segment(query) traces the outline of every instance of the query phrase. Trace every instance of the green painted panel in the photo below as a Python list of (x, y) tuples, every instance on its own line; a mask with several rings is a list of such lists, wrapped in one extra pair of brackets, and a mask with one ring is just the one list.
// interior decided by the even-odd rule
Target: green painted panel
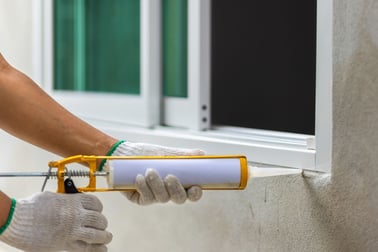
[(56, 89), (106, 92), (136, 94), (140, 94), (140, 0), (110, 0), (106, 1), (96, 0), (55, 0), (54, 5), (54, 77)]
[(54, 88), (61, 90), (73, 90), (74, 88), (74, 39), (73, 35), (74, 19), (74, 0), (65, 0), (63, 1), (59, 0), (54, 2), (54, 71)]
[(187, 7), (187, 0), (163, 0), (162, 12), (162, 43), (163, 51), (162, 55), (163, 59), (163, 92), (165, 96), (182, 97), (187, 97), (187, 40), (188, 36)]

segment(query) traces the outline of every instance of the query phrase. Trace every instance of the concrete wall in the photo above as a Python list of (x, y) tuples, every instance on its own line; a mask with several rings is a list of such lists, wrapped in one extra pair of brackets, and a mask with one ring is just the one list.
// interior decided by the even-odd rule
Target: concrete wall
[[(203, 252), (256, 251), (378, 251), (378, 132), (378, 2), (374, 0), (334, 0), (334, 42), (333, 145), (333, 155), (332, 176), (326, 174), (306, 173), (302, 175), (294, 175), (251, 179), (248, 189), (242, 192), (206, 192), (202, 200), (195, 204), (190, 203), (180, 206), (170, 204), (146, 207), (139, 207), (125, 201), (119, 193), (98, 194), (105, 206), (104, 212), (109, 217), (109, 228), (114, 234), (114, 240), (109, 246), (109, 251), (133, 251), (137, 252), (154, 251), (199, 251)], [(42, 170), (46, 168), (47, 161), (57, 158), (51, 154), (31, 146), (2, 133), (0, 137), (1, 170), (18, 169)], [(25, 68), (26, 72), (31, 71), (28, 49), (23, 48), (28, 40), (5, 42), (14, 45), (4, 48), (3, 24), (1, 24), (1, 50), (8, 57), (14, 57), (14, 64)], [(16, 197), (24, 197), (40, 189), (41, 181), (20, 179), (2, 180), (0, 182), (2, 190)], [(12, 26), (17, 26), (21, 30), (28, 26), (29, 22), (20, 20), (28, 17), (27, 12), (15, 18), (14, 12), (8, 12), (8, 18), (12, 20)], [(0, 0), (0, 20), (4, 20), (4, 6), (11, 2), (15, 5), (28, 1), (12, 1)], [(5, 251), (14, 251), (2, 244), (0, 250)], [(48, 188), (53, 189), (54, 185), (50, 183)]]

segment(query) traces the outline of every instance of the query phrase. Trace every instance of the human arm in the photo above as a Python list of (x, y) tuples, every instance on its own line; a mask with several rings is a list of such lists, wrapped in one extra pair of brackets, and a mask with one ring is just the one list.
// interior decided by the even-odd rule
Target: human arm
[(113, 144), (117, 143), (117, 139), (107, 135), (81, 120), (65, 109), (44, 92), (37, 84), (25, 75), (10, 65), (0, 53), (0, 127), (9, 133), (32, 144), (62, 156), (68, 156), (80, 154), (87, 155), (102, 155), (106, 154)]
[[(68, 156), (80, 154), (105, 156), (118, 140), (102, 132), (76, 117), (60, 105), (49, 96), (32, 80), (9, 64), (0, 53), (0, 128), (17, 137), (51, 152), (63, 156)], [(0, 235), (0, 239), (12, 246), (31, 251), (39, 251), (70, 248), (85, 252), (84, 248), (93, 251), (106, 251), (105, 244), (111, 241), (111, 234), (105, 231), (106, 226), (100, 208), (88, 209), (81, 201), (88, 201), (86, 194), (65, 195), (47, 192), (32, 196), (28, 199), (17, 201), (13, 200), (4, 193), (0, 193), (0, 227), (6, 227)], [(202, 190), (198, 187), (185, 190), (175, 176), (160, 178), (156, 171), (152, 171), (137, 177), (137, 191), (125, 195), (133, 202), (144, 205), (156, 202), (166, 202), (170, 199), (177, 203), (182, 203), (188, 198), (192, 200), (198, 200), (201, 196)], [(201, 155), (195, 150), (188, 150), (183, 152), (178, 149), (146, 144), (134, 144), (127, 142), (128, 151), (118, 151), (113, 154), (122, 155), (146, 155), (146, 151), (151, 155), (165, 155), (175, 153), (179, 155)], [(64, 226), (55, 225), (60, 220), (64, 217), (71, 220), (79, 213), (82, 218), (74, 223)], [(98, 230), (97, 235), (85, 238), (81, 232), (83, 229), (87, 235), (88, 228), (93, 231)], [(25, 225), (39, 227), (35, 232), (23, 232)], [(94, 221), (89, 227), (84, 220), (91, 216)], [(49, 212), (49, 219), (40, 217), (45, 210)], [(49, 234), (41, 237), (37, 235), (41, 232)], [(67, 236), (65, 240), (58, 239), (63, 234)], [(40, 242), (34, 240), (44, 238), (48, 239)], [(98, 198), (92, 198), (89, 200), (95, 202)], [(95, 218), (91, 213), (95, 211)], [(37, 247), (41, 245), (46, 245), (46, 247)], [(66, 202), (62, 206), (60, 202)], [(11, 207), (15, 202), (15, 208)], [(79, 241), (74, 239), (80, 237)]]
[[(0, 127), (15, 136), (49, 151), (62, 156), (68, 156), (81, 154), (86, 155), (97, 155), (102, 156), (107, 155), (118, 140), (104, 133), (78, 118), (64, 108), (49, 96), (32, 80), (9, 64), (0, 53)], [(192, 200), (198, 200), (201, 196), (201, 188), (189, 189), (185, 190), (176, 177), (160, 178), (153, 169), (147, 174), (143, 174), (137, 180), (137, 191), (131, 196), (127, 194), (132, 201), (139, 204), (150, 204), (154, 202), (165, 202), (170, 199), (177, 203), (182, 203), (188, 198)], [(197, 150), (179, 149), (147, 144), (136, 144), (128, 142), (123, 145), (127, 148), (118, 148), (112, 155), (203, 155), (202, 151)], [(192, 191), (197, 192), (192, 195)]]
[(8, 218), (9, 212), (11, 208), (12, 202), (11, 198), (7, 196), (4, 192), (0, 191), (0, 207), (1, 205), (0, 212), (0, 227), (3, 227), (6, 223)]
[[(0, 128), (19, 138), (45, 149), (62, 156), (74, 155), (79, 153), (88, 154), (103, 155), (116, 140), (104, 134), (78, 119), (53, 100), (29, 78), (11, 66), (0, 53)], [(72, 214), (79, 211), (84, 218), (92, 216), (86, 211), (80, 211), (84, 209), (80, 201), (81, 195), (70, 195), (67, 201), (69, 205), (64, 208), (55, 209), (49, 220), (45, 219), (40, 221), (45, 225), (41, 226), (35, 218), (31, 224), (20, 220), (21, 214), (12, 215), (12, 200), (5, 193), (0, 192), (0, 227), (3, 227), (3, 232), (0, 237), (1, 240), (13, 246), (29, 250), (34, 249), (37, 243), (27, 243), (21, 239), (27, 238), (34, 239), (33, 235), (39, 232), (31, 233), (14, 232), (14, 230), (24, 230), (19, 225), (27, 224), (31, 226), (39, 226), (41, 232), (56, 231), (61, 232), (53, 239), (44, 243), (52, 248), (61, 247), (61, 249), (70, 248), (68, 243), (74, 242), (74, 238), (67, 241), (65, 245), (57, 238), (65, 232), (74, 232), (72, 224), (64, 227), (64, 231), (55, 224), (63, 214)], [(16, 213), (27, 208), (24, 218), (34, 218), (32, 210), (36, 208), (43, 210), (56, 208), (56, 204), (63, 195), (53, 194), (49, 195), (49, 201), (41, 200), (49, 192), (45, 192), (34, 204), (23, 204), (27, 202), (23, 199), (15, 208)], [(89, 248), (93, 247), (90, 243), (97, 243), (98, 251), (106, 251), (105, 243), (110, 241), (96, 241), (88, 239), (87, 241), (82, 241), (81, 244)], [(103, 215), (97, 215), (96, 220), (104, 219)], [(97, 198), (92, 198), (92, 202), (98, 202)], [(94, 230), (104, 228), (95, 226)], [(107, 231), (101, 230), (108, 235)]]

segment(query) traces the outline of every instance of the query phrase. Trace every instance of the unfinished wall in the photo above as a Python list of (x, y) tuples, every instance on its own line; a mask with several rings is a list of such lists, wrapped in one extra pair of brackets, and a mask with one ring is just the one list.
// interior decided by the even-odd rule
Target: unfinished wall
[[(376, 251), (378, 247), (378, 154), (378, 19), (378, 2), (373, 0), (334, 0), (334, 41), (333, 148), (333, 159), (332, 176), (310, 173), (286, 176), (252, 179), (247, 190), (242, 192), (207, 192), (199, 203), (190, 203), (180, 206), (170, 204), (145, 207), (136, 206), (130, 203), (118, 193), (98, 194), (105, 206), (104, 212), (109, 217), (109, 229), (114, 233), (114, 240), (109, 246), (109, 252), (132, 251), (136, 252), (157, 251), (161, 252), (186, 251), (215, 252), (242, 251)], [(53, 155), (23, 143), (4, 134), (0, 135), (1, 170), (18, 169), (44, 170), (48, 161), (55, 158)], [(0, 180), (2, 190), (16, 197), (24, 197), (40, 189), (40, 181), (13, 180)], [(0, 251), (13, 251), (1, 243)], [(23, 64), (27, 57), (17, 58), (17, 64)], [(0, 18), (4, 2), (9, 2), (2, 0), (0, 4)], [(5, 54), (14, 54), (9, 49)], [(120, 137), (127, 138), (127, 132)], [(53, 189), (54, 185), (50, 183), (49, 188)]]

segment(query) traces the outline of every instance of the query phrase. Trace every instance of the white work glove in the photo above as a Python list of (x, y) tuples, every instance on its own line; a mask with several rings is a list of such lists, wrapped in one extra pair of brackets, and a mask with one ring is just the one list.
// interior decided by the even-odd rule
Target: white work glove
[(27, 251), (36, 251), (40, 252), (49, 251), (60, 251), (64, 250), (86, 252), (107, 252), (106, 244), (112, 240), (112, 234), (106, 231), (107, 224), (107, 220), (101, 213), (102, 209), (102, 205), (98, 198), (92, 195), (82, 193), (72, 194), (60, 194), (49, 192), (44, 192), (33, 195), (29, 198), (19, 200), (15, 202), (15, 209), (9, 214), (10, 224), (0, 236), (0, 240), (16, 248)]
[[(124, 195), (131, 201), (140, 205), (147, 205), (158, 202), (163, 203), (167, 202), (170, 200), (175, 203), (180, 204), (184, 203), (188, 199), (191, 201), (198, 201), (202, 195), (202, 189), (198, 186), (194, 185), (189, 188), (185, 189), (176, 176), (172, 175), (168, 175), (164, 178), (161, 178), (156, 170), (155, 171), (152, 166), (151, 169), (147, 169), (146, 174), (141, 174), (136, 177), (136, 191), (132, 192), (123, 192)], [(126, 142), (123, 142), (111, 151), (110, 155), (115, 156), (184, 156), (204, 155), (203, 150), (193, 149), (174, 148), (151, 144)]]

